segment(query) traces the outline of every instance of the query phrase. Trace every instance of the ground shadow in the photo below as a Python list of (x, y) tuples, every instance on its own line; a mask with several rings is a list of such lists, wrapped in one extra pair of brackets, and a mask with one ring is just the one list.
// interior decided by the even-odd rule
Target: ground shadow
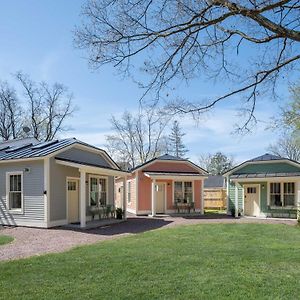
[(85, 230), (78, 228), (57, 227), (56, 229), (62, 230), (78, 231), (83, 232), (89, 234), (97, 234), (107, 236), (119, 235), (124, 234), (135, 234), (164, 227), (173, 222), (174, 221), (154, 218), (140, 217), (130, 217), (124, 222), (100, 227), (88, 229)]

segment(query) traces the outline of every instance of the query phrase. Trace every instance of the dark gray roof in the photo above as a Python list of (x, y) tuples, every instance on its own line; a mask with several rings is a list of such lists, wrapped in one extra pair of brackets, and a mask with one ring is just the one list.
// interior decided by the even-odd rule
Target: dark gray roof
[(206, 179), (204, 181), (204, 188), (224, 188), (225, 186), (225, 178), (221, 175), (211, 175)]
[[(69, 138), (71, 139), (56, 140), (49, 144), (42, 142), (34, 142), (36, 143), (30, 142), (28, 143), (28, 139), (24, 139), (23, 144), (19, 143), (18, 146), (10, 146), (7, 148), (0, 148), (0, 161), (7, 160), (18, 159), (33, 158), (42, 157), (64, 148), (75, 143), (82, 143), (74, 138)], [(1, 143), (0, 147), (3, 145)]]
[(265, 153), (265, 154), (252, 159), (248, 160), (248, 162), (263, 161), (282, 160), (284, 160), (287, 158), (285, 158), (271, 154), (267, 153)]
[(230, 178), (233, 179), (254, 178), (260, 178), (277, 177), (293, 177), (300, 176), (300, 172), (286, 173), (282, 173), (278, 172), (276, 173), (261, 173), (243, 174), (231, 175)]
[[(78, 144), (82, 145), (104, 152), (109, 158), (116, 167), (116, 169), (120, 169), (117, 165), (105, 151), (103, 150), (73, 138), (68, 138), (66, 139), (58, 140), (54, 140), (46, 142), (39, 142), (36, 140), (22, 139), (24, 140), (13, 140), (9, 142), (0, 143), (0, 161), (6, 161), (20, 159), (26, 159), (43, 157), (65, 148), (71, 145)], [(16, 145), (15, 141), (17, 143), (17, 147)]]
[(207, 173), (207, 171), (202, 168), (194, 163), (190, 161), (187, 159), (182, 158), (174, 156), (167, 154), (165, 154), (158, 157), (156, 157), (146, 162), (135, 167), (130, 170), (131, 172), (135, 171), (135, 170), (147, 165), (152, 162), (156, 160), (163, 161), (185, 161), (190, 163), (196, 167), (201, 169), (205, 173)]
[(146, 174), (153, 175), (172, 176), (198, 176), (196, 177), (200, 176), (204, 177), (205, 175), (194, 172), (167, 172), (159, 171), (161, 172), (155, 171), (147, 171), (143, 172)]
[[(65, 158), (55, 157), (56, 161), (57, 160), (68, 162), (84, 165), (85, 165), (93, 167), (98, 167), (111, 170), (116, 170), (120, 171), (122, 170), (112, 168), (104, 165), (103, 164), (93, 163), (82, 161), (70, 159)], [(123, 171), (121, 172), (128, 173), (127, 171)]]
[(159, 160), (165, 160), (170, 161), (168, 160), (177, 161), (185, 161), (186, 159), (170, 155), (171, 154), (166, 154), (162, 155), (156, 158)]

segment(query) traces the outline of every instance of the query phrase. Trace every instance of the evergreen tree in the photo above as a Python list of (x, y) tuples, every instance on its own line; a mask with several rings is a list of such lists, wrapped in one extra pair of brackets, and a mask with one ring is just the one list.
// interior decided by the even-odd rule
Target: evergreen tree
[(185, 135), (186, 134), (182, 132), (178, 122), (179, 121), (175, 120), (171, 129), (171, 132), (169, 136), (170, 151), (170, 155), (171, 154), (177, 157), (184, 158), (186, 154), (188, 151), (183, 143), (183, 138)]
[(235, 164), (232, 157), (228, 157), (224, 154), (220, 152), (218, 152), (214, 154), (209, 154), (201, 157), (200, 160), (200, 166), (201, 166), (207, 170), (210, 174), (215, 175), (221, 175), (232, 168)]

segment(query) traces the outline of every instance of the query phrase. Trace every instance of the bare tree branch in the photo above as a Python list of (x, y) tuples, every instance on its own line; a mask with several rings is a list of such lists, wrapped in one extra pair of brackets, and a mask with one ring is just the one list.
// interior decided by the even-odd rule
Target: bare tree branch
[[(285, 81), (291, 71), (298, 72), (300, 32), (300, 0), (258, 0), (254, 1), (208, 0), (191, 1), (187, 0), (130, 0), (94, 0), (87, 2), (83, 11), (83, 25), (77, 29), (75, 39), (77, 46), (88, 50), (91, 65), (96, 68), (108, 63), (112, 64), (125, 74), (136, 74), (135, 67), (140, 67), (147, 76), (137, 82), (145, 91), (142, 96), (143, 100), (153, 92), (157, 102), (161, 97), (162, 90), (171, 95), (166, 102), (168, 111), (175, 113), (199, 113), (211, 109), (221, 101), (238, 96), (241, 100), (241, 105), (248, 104), (248, 116), (241, 128), (248, 130), (249, 125), (255, 118), (255, 108), (258, 100), (267, 93), (274, 94), (279, 81)], [(206, 99), (175, 101), (177, 97), (173, 95), (179, 82), (183, 80), (188, 82), (194, 79), (213, 79), (224, 84), (224, 92), (220, 95)], [(232, 87), (226, 87), (225, 83)]]

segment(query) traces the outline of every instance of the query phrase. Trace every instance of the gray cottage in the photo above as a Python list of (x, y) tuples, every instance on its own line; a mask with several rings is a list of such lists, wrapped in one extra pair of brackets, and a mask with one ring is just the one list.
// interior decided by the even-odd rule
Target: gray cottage
[[(42, 227), (46, 228), (73, 223), (79, 223), (81, 227), (86, 227), (86, 222), (92, 219), (91, 210), (96, 206), (114, 205), (115, 201), (114, 188), (114, 177), (120, 177), (126, 180), (127, 172), (122, 171), (107, 153), (103, 150), (80, 141), (74, 138), (41, 142), (31, 138), (23, 139), (0, 143), (0, 224), (7, 225)], [(126, 200), (121, 204), (126, 212)]]

